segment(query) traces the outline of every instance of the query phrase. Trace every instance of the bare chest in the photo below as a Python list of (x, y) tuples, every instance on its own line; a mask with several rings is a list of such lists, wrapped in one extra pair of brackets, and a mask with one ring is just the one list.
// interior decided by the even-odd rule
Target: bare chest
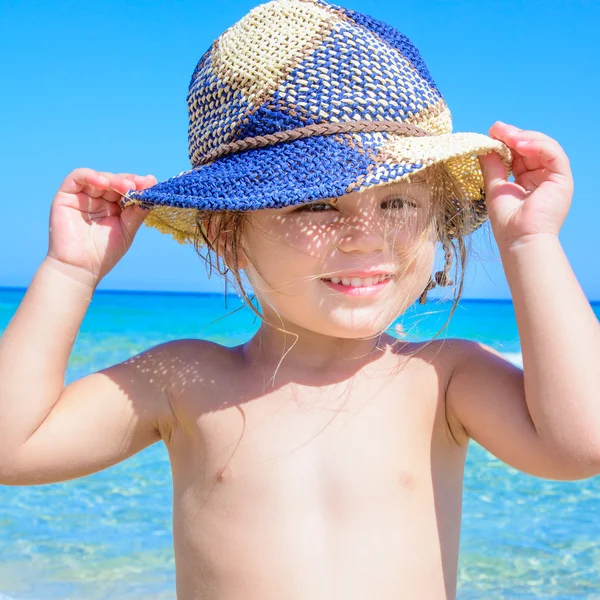
[[(455, 579), (460, 521), (462, 480), (465, 452), (453, 442), (446, 423), (443, 398), (445, 381), (431, 365), (423, 363), (391, 380), (385, 370), (368, 373), (349, 382), (316, 388), (291, 382), (265, 390), (263, 380), (228, 372), (187, 387), (174, 406), (179, 421), (167, 445), (172, 463), (174, 487), (174, 531), (176, 550), (182, 570), (197, 573), (197, 563), (206, 564), (201, 578), (212, 594), (225, 581), (231, 581), (231, 564), (243, 565), (243, 572), (253, 569), (260, 581), (269, 581), (268, 590), (281, 589), (301, 564), (322, 584), (337, 573), (363, 572), (360, 581), (348, 582), (347, 598), (369, 581), (380, 581), (382, 599), (387, 589), (394, 596), (402, 580), (444, 589)], [(258, 561), (255, 549), (258, 540), (268, 554), (269, 572), (263, 572), (265, 555)], [(274, 563), (283, 580), (272, 581)], [(210, 553), (211, 565), (203, 562)], [(194, 555), (194, 568), (188, 559)]]
[(237, 373), (231, 370), (215, 372), (209, 380), (198, 378), (174, 402), (178, 423), (169, 445), (175, 485), (194, 490), (194, 499), (203, 498), (207, 505), (216, 502), (220, 508), (246, 514), (247, 510), (292, 511), (295, 506), (304, 513), (313, 510), (333, 520), (362, 511), (374, 514), (393, 505), (432, 502), (434, 491), (462, 485), (462, 468), (466, 454), (452, 439), (445, 416), (444, 393), (446, 382), (443, 370), (422, 360), (390, 375), (390, 364), (373, 368), (350, 379), (323, 386), (301, 384), (281, 377), (282, 382), (271, 382), (253, 372)]
[(366, 481), (395, 484), (402, 481), (410, 490), (420, 473), (431, 471), (431, 461), (442, 457), (454, 444), (445, 418), (444, 395), (445, 382), (431, 365), (422, 363), (390, 378), (386, 368), (375, 369), (351, 379), (324, 386), (314, 386), (288, 381), (273, 385), (263, 378), (229, 372), (217, 374), (210, 382), (198, 381), (187, 388), (174, 404), (177, 424), (169, 447), (174, 459), (180, 453), (197, 464), (193, 474), (206, 483), (249, 482), (264, 477), (277, 483), (292, 471), (296, 480), (304, 478), (307, 486), (329, 482), (332, 489), (360, 488)]

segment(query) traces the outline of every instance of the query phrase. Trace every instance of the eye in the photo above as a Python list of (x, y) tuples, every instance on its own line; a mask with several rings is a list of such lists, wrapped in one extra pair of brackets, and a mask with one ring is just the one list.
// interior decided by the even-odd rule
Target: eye
[(330, 209), (335, 209), (330, 203), (324, 202), (310, 202), (312, 203), (307, 203), (300, 206), (292, 212), (326, 212)]
[(402, 197), (393, 197), (382, 202), (381, 207), (384, 208), (401, 208), (408, 207), (417, 209), (418, 207), (417, 203), (412, 200)]

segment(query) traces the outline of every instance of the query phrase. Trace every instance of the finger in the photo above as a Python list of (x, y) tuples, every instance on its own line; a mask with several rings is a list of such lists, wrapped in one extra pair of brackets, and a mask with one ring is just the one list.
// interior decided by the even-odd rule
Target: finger
[(145, 176), (136, 176), (136, 183), (137, 189), (145, 189), (153, 186), (157, 184), (157, 179), (152, 175), (147, 175)]
[(478, 157), (484, 177), (486, 193), (490, 191), (492, 187), (500, 183), (507, 181), (506, 174), (506, 169), (499, 155), (495, 152), (492, 152)]
[(136, 184), (133, 180), (133, 178), (122, 177), (118, 175), (113, 175), (110, 179), (110, 189), (115, 191), (124, 196), (130, 189), (136, 190)]
[(510, 149), (513, 157), (512, 166), (512, 172), (514, 177), (516, 178), (529, 170), (527, 166), (525, 165), (524, 161), (524, 157), (514, 150)]
[(117, 203), (123, 196), (124, 195), (120, 193), (112, 190), (108, 190), (103, 193), (101, 197), (105, 200), (112, 203)]
[(125, 174), (116, 174), (109, 172), (99, 172), (98, 174), (104, 179), (108, 181), (108, 185), (101, 186), (101, 189), (108, 189), (113, 190), (123, 195), (130, 189), (136, 189), (136, 183), (132, 180), (134, 176), (128, 179)]
[(134, 174), (128, 173), (121, 173), (116, 176), (127, 180), (135, 183), (135, 187), (129, 188), (138, 190), (145, 189), (154, 185), (157, 183), (157, 179), (152, 175), (148, 175), (142, 176)]
[[(558, 142), (549, 136), (540, 132), (528, 130), (521, 130), (516, 129), (503, 131), (497, 138), (504, 142), (510, 148), (514, 160), (515, 154), (527, 157), (531, 156), (530, 152), (524, 155), (520, 151), (521, 148), (528, 144), (536, 142), (544, 145), (544, 147), (553, 149), (556, 156), (563, 155), (566, 159), (566, 154)], [(535, 164), (530, 161), (525, 160), (525, 166), (528, 168), (535, 168)]]
[(490, 136), (500, 140), (507, 144), (509, 147), (513, 147), (517, 141), (524, 140), (543, 140), (551, 142), (558, 146), (558, 142), (549, 136), (538, 131), (521, 129), (517, 127), (497, 121), (489, 130)]
[[(536, 154), (525, 151), (522, 154), (519, 150), (527, 145), (523, 146), (517, 143), (517, 149), (510, 148), (512, 156), (512, 170), (515, 180), (525, 173), (532, 170), (537, 170), (542, 166), (540, 161)], [(561, 166), (561, 168), (565, 168), (570, 170), (568, 159), (565, 154), (566, 163)], [(558, 146), (558, 152), (564, 154), (564, 151)]]
[(155, 185), (157, 180), (153, 175), (140, 176), (127, 173), (117, 174), (85, 168), (78, 168), (71, 172), (62, 183), (58, 190), (64, 193), (75, 194), (82, 193), (92, 198), (98, 198), (102, 197), (110, 202), (116, 202), (131, 189), (142, 189)]
[(546, 168), (541, 168), (535, 170), (527, 171), (518, 177), (515, 178), (515, 182), (529, 192), (534, 191), (548, 179), (549, 170)]
[(143, 184), (143, 178), (135, 174), (129, 173), (120, 173), (115, 176), (119, 178), (123, 181), (130, 182), (134, 185), (129, 189), (138, 189), (139, 185)]
[(118, 216), (121, 214), (121, 209), (118, 203), (112, 202), (104, 202), (99, 208), (93, 207), (94, 211), (90, 210), (90, 212), (95, 220), (103, 217)]
[(146, 211), (139, 205), (134, 205), (129, 206), (122, 210), (120, 217), (124, 226), (132, 239), (135, 234), (140, 227), (148, 214), (148, 211)]
[(507, 143), (512, 139), (519, 140), (524, 134), (531, 133), (537, 133), (527, 131), (501, 121), (496, 121), (489, 130), (489, 135), (494, 138), (504, 142), (509, 149), (512, 159), (512, 172), (515, 178), (530, 168), (525, 165), (523, 158), (513, 145)]
[(562, 149), (554, 141), (540, 140), (524, 141), (516, 143), (516, 149), (523, 158), (524, 165), (530, 170), (534, 170), (543, 167), (548, 169), (557, 174), (566, 175), (570, 172), (570, 166), (568, 158)]
[(496, 121), (489, 130), (489, 135), (497, 139), (502, 139), (502, 136), (513, 132), (522, 131), (521, 129), (513, 125), (508, 124), (501, 121)]
[(109, 179), (108, 186), (102, 182), (95, 185), (87, 185), (82, 188), (81, 192), (77, 193), (96, 199), (100, 199), (100, 198), (109, 202), (116, 202), (124, 195), (119, 192), (115, 191), (110, 188), (111, 184)]
[(121, 173), (116, 176), (131, 180), (137, 182), (135, 183), (140, 183), (147, 184), (152, 181), (156, 182), (156, 178), (152, 175), (147, 175), (143, 176), (135, 174), (129, 173)]
[(64, 180), (59, 188), (59, 191), (70, 194), (75, 194), (83, 191), (86, 186), (101, 189), (106, 189), (107, 185), (107, 181), (105, 177), (92, 169), (86, 168), (79, 168), (72, 171)]
[(537, 131), (529, 130), (517, 130), (511, 131), (506, 134), (508, 140), (514, 141), (513, 146), (516, 142), (524, 140), (529, 141), (542, 141), (549, 142), (556, 145), (558, 147), (560, 147), (557, 141), (545, 134)]

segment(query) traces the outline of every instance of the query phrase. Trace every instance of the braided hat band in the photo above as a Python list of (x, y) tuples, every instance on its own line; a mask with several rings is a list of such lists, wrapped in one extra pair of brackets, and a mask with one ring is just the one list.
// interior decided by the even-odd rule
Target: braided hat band
[(419, 53), (410, 40), (393, 27), (364, 14), (320, 0), (274, 0), (258, 6), (218, 37), (204, 54), (192, 74), (187, 100), (189, 119), (189, 156), (193, 168), (147, 189), (128, 192), (122, 200), (121, 207), (136, 203), (152, 208), (144, 223), (172, 236), (181, 243), (194, 241), (197, 210), (248, 210), (283, 207), (333, 197), (399, 181), (431, 165), (443, 162), (460, 184), (466, 199), (471, 201), (475, 216), (459, 232), (466, 235), (487, 220), (482, 175), (477, 156), (496, 150), (510, 173), (511, 153), (501, 142), (478, 133), (452, 133), (451, 114)]

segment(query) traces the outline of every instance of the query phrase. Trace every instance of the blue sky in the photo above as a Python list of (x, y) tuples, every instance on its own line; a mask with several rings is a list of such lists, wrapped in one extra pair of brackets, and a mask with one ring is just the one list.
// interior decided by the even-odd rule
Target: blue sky
[[(260, 2), (249, 0), (225, 0), (221, 2), (102, 0), (95, 1), (9, 2), (0, 2), (0, 53), (2, 60), (0, 164), (4, 228), (0, 237), (0, 286), (27, 286), (47, 251), (49, 207), (59, 184), (73, 168), (84, 167), (117, 172), (153, 173), (161, 180), (188, 169), (186, 91), (192, 71), (213, 40)], [(597, 27), (600, 17), (600, 3), (590, 0), (530, 0), (525, 3), (515, 0), (431, 0), (421, 3), (348, 0), (337, 3), (391, 23), (415, 42), (453, 113), (455, 131), (485, 132), (498, 119), (528, 129), (539, 130), (557, 139), (569, 155), (575, 178), (575, 197), (560, 237), (571, 264), (589, 300), (600, 300), (600, 254), (596, 245), (600, 206), (598, 191), (600, 128), (598, 113), (600, 48)], [(143, 226), (129, 252), (100, 285), (100, 289), (220, 291), (223, 284), (216, 278), (207, 281), (204, 265), (192, 249)], [(490, 228), (474, 234), (475, 255), (469, 265), (465, 298), (509, 298), (509, 291)]]

